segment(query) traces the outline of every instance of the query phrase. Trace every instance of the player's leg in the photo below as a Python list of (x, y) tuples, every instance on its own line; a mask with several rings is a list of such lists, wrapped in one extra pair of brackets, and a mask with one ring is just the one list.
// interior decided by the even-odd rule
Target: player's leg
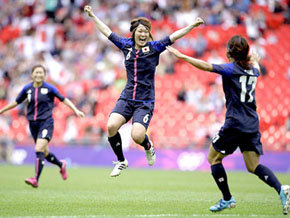
[(114, 152), (117, 157), (118, 161), (114, 162), (115, 166), (113, 170), (110, 175), (110, 176), (114, 177), (120, 175), (122, 170), (126, 169), (128, 166), (128, 161), (125, 159), (122, 148), (122, 142), (120, 133), (118, 131), (122, 125), (126, 123), (126, 119), (120, 114), (116, 113), (111, 113), (107, 124), (108, 132), (108, 140)]
[(132, 138), (134, 141), (136, 143), (144, 147), (146, 155), (146, 158), (149, 166), (151, 166), (155, 163), (156, 157), (156, 156), (153, 144), (149, 139), (149, 138), (146, 133), (147, 130), (146, 129), (142, 124), (135, 122), (133, 125), (131, 133)]
[[(60, 173), (64, 181), (65, 180), (66, 180), (68, 176), (66, 170), (66, 164), (65, 160), (61, 160), (61, 161), (52, 153), (49, 150), (48, 146), (45, 146), (44, 151), (44, 156), (47, 161), (60, 167)], [(52, 138), (54, 127), (54, 120), (51, 118), (41, 122), (39, 130), (38, 138), (47, 139), (48, 143)]]
[(259, 163), (259, 159), (260, 155), (254, 151), (243, 151), (243, 155), (246, 166), (249, 172), (252, 173), (256, 175), (264, 182), (275, 189), (280, 197), (284, 214), (288, 214), (288, 213), (290, 209), (290, 187), (286, 185), (282, 186), (275, 174), (270, 169), (263, 165)]
[(122, 171), (128, 167), (128, 162), (125, 158), (123, 153), (121, 136), (119, 132), (118, 131), (122, 125), (123, 125), (132, 118), (133, 110), (128, 101), (127, 101), (123, 99), (119, 99), (116, 104), (115, 107), (109, 117), (107, 125), (108, 133), (108, 140), (118, 160), (119, 161), (113, 162), (115, 166), (113, 170), (110, 175), (110, 176), (114, 177), (120, 175)]
[(244, 138), (243, 144), (240, 148), (243, 154), (244, 160), (248, 171), (256, 175), (263, 181), (271, 187), (272, 187), (276, 190), (280, 197), (283, 209), (283, 213), (286, 214), (289, 212), (290, 208), (290, 189), (288, 185), (281, 186), (281, 184), (277, 178), (271, 170), (265, 166), (261, 164), (260, 163), (260, 157), (263, 153), (262, 145), (260, 140), (261, 136), (262, 135), (258, 132), (259, 133), (249, 133), (244, 135), (243, 140)]
[(60, 160), (51, 152), (49, 150), (48, 145), (44, 152), (45, 159), (49, 162), (56, 165), (60, 168), (60, 173), (63, 180), (66, 180), (68, 176), (68, 174), (66, 170), (66, 161), (64, 160)]
[(227, 175), (222, 163), (223, 158), (229, 154), (233, 153), (236, 148), (236, 146), (229, 147), (224, 145), (234, 144), (236, 138), (235, 134), (229, 133), (225, 131), (221, 130), (213, 139), (212, 144), (209, 149), (208, 157), (208, 161), (211, 166), (211, 172), (214, 179), (219, 189), (222, 193), (223, 197), (216, 205), (210, 207), (211, 212), (217, 212), (229, 208), (235, 208), (236, 202), (232, 195), (231, 195), (227, 179)]
[[(40, 122), (34, 121), (29, 121), (29, 125), (30, 131), (36, 145), (38, 134), (40, 126)], [(39, 185), (35, 175), (35, 177), (32, 177), (25, 179), (25, 183), (31, 185), (33, 186), (31, 187), (37, 188)], [(38, 156), (41, 156), (41, 153), (39, 154), (36, 153), (36, 160), (35, 171), (39, 171), (38, 170), (39, 159)], [(42, 166), (41, 167), (42, 169)], [(36, 172), (35, 173), (36, 175)]]
[(110, 117), (109, 117), (107, 125), (108, 133), (108, 140), (114, 152), (117, 157), (118, 161), (122, 161), (121, 162), (125, 160), (125, 158), (123, 154), (122, 146), (122, 142), (120, 134), (118, 131), (122, 125), (123, 125), (126, 123), (126, 119), (120, 114), (116, 113), (111, 113)]
[(143, 147), (144, 147), (146, 154), (147, 161), (149, 166), (151, 166), (155, 163), (156, 157), (153, 144), (146, 133), (150, 122), (152, 117), (153, 117), (154, 103), (152, 102), (147, 102), (143, 103), (136, 103), (135, 106), (136, 108), (133, 115), (133, 125), (131, 133), (132, 138), (135, 142)]
[(247, 168), (249, 172), (254, 174), (256, 175), (263, 181), (267, 184), (275, 189), (278, 193), (279, 194), (281, 189), (281, 185), (279, 181), (272, 171), (268, 168), (265, 166), (261, 164), (259, 164), (259, 161), (260, 155), (258, 154), (254, 151), (243, 151), (243, 157)]
[(38, 187), (39, 183), (38, 185), (39, 178), (41, 174), (42, 170), (44, 166), (44, 159), (45, 161), (44, 152), (45, 150), (48, 145), (48, 140), (46, 139), (38, 138), (36, 141), (35, 151), (36, 155), (35, 172), (35, 176), (27, 179), (25, 181), (26, 183), (31, 185), (34, 187)]

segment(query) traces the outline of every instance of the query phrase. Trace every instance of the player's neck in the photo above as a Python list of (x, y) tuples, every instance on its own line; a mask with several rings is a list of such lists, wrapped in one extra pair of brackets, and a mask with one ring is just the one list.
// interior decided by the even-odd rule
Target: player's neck
[(143, 47), (138, 46), (140, 45), (135, 45), (135, 49), (138, 50), (139, 50)]
[(34, 88), (38, 88), (38, 87), (42, 86), (43, 82), (33, 82), (33, 86)]

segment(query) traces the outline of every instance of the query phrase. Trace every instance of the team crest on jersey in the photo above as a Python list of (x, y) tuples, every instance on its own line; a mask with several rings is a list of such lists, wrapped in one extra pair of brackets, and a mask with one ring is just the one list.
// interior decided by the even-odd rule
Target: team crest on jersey
[(150, 52), (150, 50), (149, 46), (144, 47), (142, 48), (142, 52), (145, 54), (149, 52)]
[(40, 94), (46, 95), (48, 93), (48, 89), (46, 88), (41, 88), (40, 92), (42, 93)]

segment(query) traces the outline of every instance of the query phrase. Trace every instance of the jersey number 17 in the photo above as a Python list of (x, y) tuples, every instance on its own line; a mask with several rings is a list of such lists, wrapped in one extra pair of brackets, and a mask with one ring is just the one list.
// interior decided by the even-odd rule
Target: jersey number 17
[[(248, 94), (249, 94), (249, 98), (247, 102), (253, 102), (254, 98), (252, 94), (255, 89), (257, 81), (257, 77), (253, 76), (249, 76), (242, 75), (244, 76), (240, 76), (239, 82), (241, 83), (241, 89), (240, 100), (241, 102), (245, 102), (246, 101), (247, 85), (251, 86), (251, 89)], [(247, 82), (247, 78), (249, 78), (248, 80)]]

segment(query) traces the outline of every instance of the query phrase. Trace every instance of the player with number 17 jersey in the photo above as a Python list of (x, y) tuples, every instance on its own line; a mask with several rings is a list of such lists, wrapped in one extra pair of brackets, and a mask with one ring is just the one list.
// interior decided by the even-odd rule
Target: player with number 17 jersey
[(259, 122), (258, 115), (256, 111), (255, 90), (258, 76), (260, 72), (260, 68), (258, 63), (260, 59), (258, 55), (253, 53), (249, 56), (249, 45), (246, 39), (237, 35), (231, 38), (227, 44), (226, 54), (230, 63), (218, 65), (213, 64), (187, 56), (172, 47), (166, 48), (177, 57), (184, 60), (201, 70), (218, 73), (222, 76), (223, 85), (226, 101), (226, 116), (224, 125), (212, 140), (212, 145), (210, 146), (207, 158), (211, 166), (211, 173), (217, 185), (223, 196), (216, 204), (210, 207), (210, 211), (214, 212), (218, 212), (226, 209), (235, 207), (237, 202), (231, 194), (227, 179), (227, 175), (222, 160), (233, 152), (239, 147), (243, 155), (244, 161), (248, 171), (256, 175), (267, 184), (275, 189), (280, 197), (283, 214), (287, 215), (290, 210), (290, 186), (286, 185), (282, 185), (273, 172), (267, 167), (260, 163), (259, 159), (263, 152), (261, 141), (260, 142), (261, 135), (259, 131)]
[(255, 90), (256, 85), (259, 74), (259, 70), (252, 66), (251, 69), (247, 70), (244, 69), (235, 63), (228, 63), (219, 65), (212, 64), (213, 68), (212, 72), (215, 72), (222, 75), (223, 89), (225, 94), (227, 111), (226, 112), (226, 117), (223, 129), (235, 129), (241, 132), (252, 133), (259, 132), (259, 119), (256, 111)]

